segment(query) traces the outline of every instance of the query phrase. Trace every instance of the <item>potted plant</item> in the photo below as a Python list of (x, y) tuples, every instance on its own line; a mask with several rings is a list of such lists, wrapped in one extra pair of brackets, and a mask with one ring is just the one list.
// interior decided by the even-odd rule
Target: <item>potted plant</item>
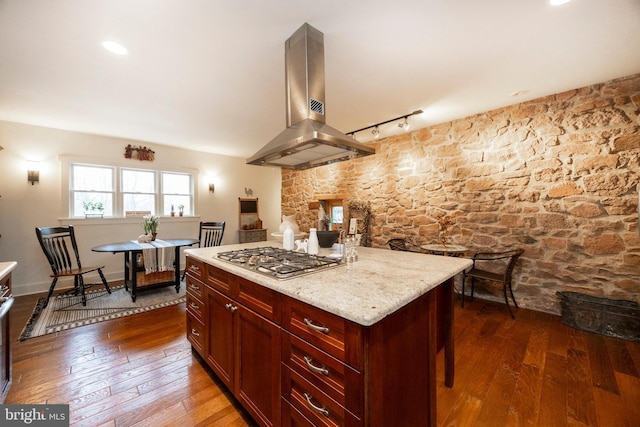
[(159, 223), (159, 218), (154, 215), (144, 215), (143, 218), (143, 224), (144, 234), (152, 236), (152, 240), (156, 240), (157, 231)]
[(85, 218), (102, 218), (104, 209), (103, 203), (98, 201), (99, 202), (83, 201), (83, 207), (85, 215)]
[(182, 204), (178, 205), (179, 215), (181, 217), (183, 216), (184, 212), (184, 206), (185, 205)]

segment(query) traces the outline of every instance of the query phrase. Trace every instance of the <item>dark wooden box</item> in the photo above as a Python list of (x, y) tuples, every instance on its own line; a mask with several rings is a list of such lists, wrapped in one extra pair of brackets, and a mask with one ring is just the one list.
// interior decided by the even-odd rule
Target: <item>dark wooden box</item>
[(575, 292), (556, 292), (560, 299), (562, 314), (562, 322), (571, 327), (604, 335), (635, 341), (640, 341), (640, 307), (636, 301), (616, 300), (588, 295)]

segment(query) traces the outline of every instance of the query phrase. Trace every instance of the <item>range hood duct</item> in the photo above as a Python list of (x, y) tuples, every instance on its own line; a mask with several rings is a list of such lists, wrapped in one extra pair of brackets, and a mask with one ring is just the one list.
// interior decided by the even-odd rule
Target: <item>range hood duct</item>
[(247, 160), (247, 164), (266, 166), (275, 166), (290, 169), (301, 170), (364, 156), (375, 154), (375, 149), (363, 144), (335, 129), (325, 123), (325, 84), (324, 61), (324, 35), (319, 31), (305, 22), (285, 43), (286, 116), (287, 128), (273, 139), (268, 144)]

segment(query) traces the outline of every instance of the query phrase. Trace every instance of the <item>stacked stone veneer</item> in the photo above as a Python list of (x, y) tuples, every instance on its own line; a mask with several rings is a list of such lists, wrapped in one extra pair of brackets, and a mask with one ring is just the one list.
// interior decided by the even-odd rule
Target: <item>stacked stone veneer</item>
[[(523, 247), (525, 251), (514, 272), (514, 290), (520, 306), (557, 313), (561, 310), (555, 292), (570, 290), (619, 299), (640, 300), (640, 235), (638, 227), (640, 168), (640, 78), (638, 74), (425, 128), (375, 142), (376, 155), (337, 164), (301, 171), (282, 170), (282, 214), (296, 214), (302, 230), (317, 224), (317, 211), (310, 211), (307, 203), (317, 200), (319, 195), (342, 195), (348, 200), (371, 201), (373, 247), (385, 247), (389, 238), (405, 237), (419, 244), (436, 243), (438, 234), (437, 215), (443, 213), (456, 218), (451, 230), (451, 242), (468, 246), (473, 251)], [(498, 288), (477, 287), (481, 297), (502, 298)]]

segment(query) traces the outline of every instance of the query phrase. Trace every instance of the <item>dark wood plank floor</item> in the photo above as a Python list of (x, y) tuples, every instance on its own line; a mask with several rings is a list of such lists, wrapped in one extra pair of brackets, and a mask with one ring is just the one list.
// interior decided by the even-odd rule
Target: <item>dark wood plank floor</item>
[[(454, 388), (448, 389), (443, 384), (443, 355), (438, 357), (438, 424), (442, 426), (639, 426), (640, 415), (640, 344), (579, 331), (562, 325), (559, 317), (520, 309), (513, 321), (501, 305), (476, 299), (455, 312), (456, 375)], [(179, 305), (20, 342), (13, 342), (14, 381), (5, 403), (70, 403), (71, 426), (252, 426), (251, 421), (234, 400), (196, 358), (185, 338), (185, 306)], [(37, 297), (18, 297), (12, 311), (12, 334), (15, 341), (29, 317)]]

